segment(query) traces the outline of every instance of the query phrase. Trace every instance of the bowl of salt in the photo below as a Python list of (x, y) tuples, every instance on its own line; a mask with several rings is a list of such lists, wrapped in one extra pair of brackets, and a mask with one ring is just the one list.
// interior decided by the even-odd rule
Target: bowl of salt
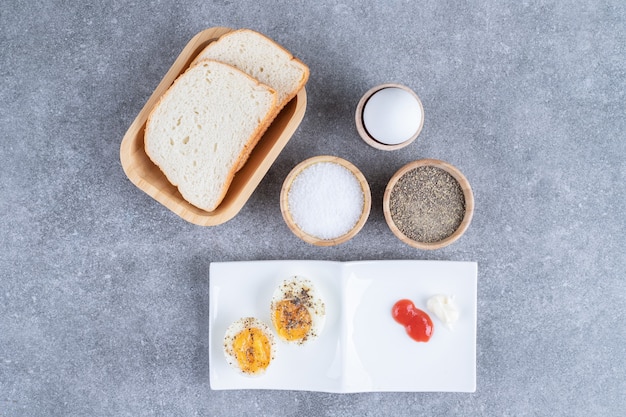
[(369, 184), (359, 169), (347, 160), (335, 156), (321, 155), (303, 161), (293, 168), (284, 181), (280, 197), (281, 212), (287, 225), (294, 234), (305, 242), (318, 246), (334, 246), (348, 241), (360, 231), (367, 220), (371, 207), (371, 194)]

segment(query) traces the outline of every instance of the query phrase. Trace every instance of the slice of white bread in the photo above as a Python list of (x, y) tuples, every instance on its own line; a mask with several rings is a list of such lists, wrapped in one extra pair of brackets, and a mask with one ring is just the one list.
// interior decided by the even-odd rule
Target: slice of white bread
[(277, 95), (275, 91), (232, 66), (212, 60), (203, 60), (192, 66), (180, 76), (159, 100), (148, 117), (144, 136), (145, 150), (150, 159), (161, 169), (171, 183), (178, 188), (183, 198), (193, 205), (209, 212), (215, 210), (223, 199), (236, 171), (278, 112), (276, 105)]
[(211, 59), (229, 64), (241, 70), (254, 78), (276, 90), (278, 94), (277, 108), (281, 109), (301, 90), (308, 80), (309, 76), (309, 68), (279, 44), (258, 32), (248, 29), (239, 29), (221, 36), (218, 40), (211, 43), (197, 56), (192, 65), (204, 59)]

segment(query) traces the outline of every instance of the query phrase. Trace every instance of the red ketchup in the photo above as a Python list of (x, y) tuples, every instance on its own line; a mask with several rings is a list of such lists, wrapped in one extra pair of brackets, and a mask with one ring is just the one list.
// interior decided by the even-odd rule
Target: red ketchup
[(427, 313), (415, 307), (414, 303), (410, 300), (404, 299), (395, 303), (392, 309), (392, 315), (395, 320), (404, 326), (408, 335), (417, 342), (428, 342), (432, 335), (433, 331), (433, 324), (431, 319)]

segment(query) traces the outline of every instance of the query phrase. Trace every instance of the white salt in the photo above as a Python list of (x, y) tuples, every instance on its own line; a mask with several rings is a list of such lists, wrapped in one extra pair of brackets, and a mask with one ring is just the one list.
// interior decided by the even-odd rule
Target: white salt
[(364, 204), (364, 195), (359, 181), (351, 171), (337, 163), (329, 162), (319, 162), (306, 168), (294, 179), (288, 195), (288, 206), (294, 221), (303, 232), (321, 239), (327, 240), (337, 238), (346, 234), (356, 225), (362, 213)]

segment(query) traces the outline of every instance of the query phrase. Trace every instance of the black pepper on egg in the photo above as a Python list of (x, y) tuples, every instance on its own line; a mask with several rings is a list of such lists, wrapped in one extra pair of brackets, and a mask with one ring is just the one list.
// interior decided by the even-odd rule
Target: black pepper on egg
[(301, 344), (317, 337), (324, 323), (325, 315), (325, 307), (309, 280), (298, 276), (294, 276), (280, 284), (274, 293), (270, 307), (272, 322), (279, 337), (287, 342)]

